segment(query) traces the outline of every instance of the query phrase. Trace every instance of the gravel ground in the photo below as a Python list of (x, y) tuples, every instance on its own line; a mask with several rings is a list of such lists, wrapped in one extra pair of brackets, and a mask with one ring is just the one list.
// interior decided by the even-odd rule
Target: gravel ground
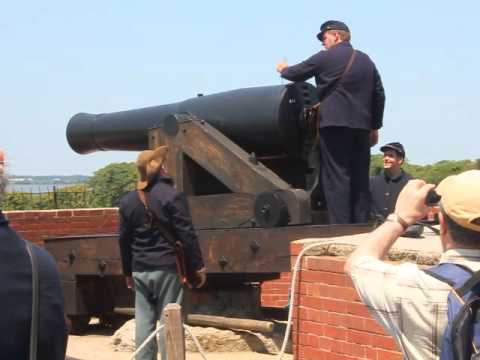
[[(88, 334), (80, 336), (70, 335), (68, 340), (67, 355), (67, 360), (127, 360), (131, 358), (131, 353), (121, 352), (115, 352), (110, 342), (110, 336), (114, 333), (108, 329), (92, 329)], [(276, 360), (277, 355), (262, 354), (253, 352), (226, 352), (221, 353), (207, 353), (206, 355), (208, 360)], [(199, 353), (187, 353), (186, 360), (204, 360)], [(292, 360), (294, 356), (287, 354), (282, 358), (285, 360)]]

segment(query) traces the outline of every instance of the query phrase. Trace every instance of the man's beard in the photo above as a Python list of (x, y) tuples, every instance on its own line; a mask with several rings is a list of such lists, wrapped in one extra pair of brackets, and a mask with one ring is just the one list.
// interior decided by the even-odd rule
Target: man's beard
[(0, 169), (0, 201), (2, 201), (4, 197), (6, 191), (7, 183), (8, 185), (8, 180), (4, 171)]

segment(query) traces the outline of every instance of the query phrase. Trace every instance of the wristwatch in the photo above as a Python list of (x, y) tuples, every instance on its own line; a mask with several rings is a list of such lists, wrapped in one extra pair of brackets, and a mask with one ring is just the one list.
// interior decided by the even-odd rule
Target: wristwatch
[(393, 222), (395, 222), (401, 225), (404, 231), (407, 230), (408, 226), (409, 226), (407, 222), (401, 217), (397, 214), (396, 213), (392, 213), (387, 216), (386, 221)]

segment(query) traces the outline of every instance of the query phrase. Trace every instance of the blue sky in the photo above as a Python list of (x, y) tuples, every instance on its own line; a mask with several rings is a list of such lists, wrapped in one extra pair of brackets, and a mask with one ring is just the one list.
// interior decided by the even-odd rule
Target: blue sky
[(406, 147), (409, 161), (422, 164), (448, 159), (480, 159), (477, 139), (480, 127), (477, 121), (480, 98), (477, 89), (480, 82), (480, 48), (478, 44), (480, 3), (473, 1), (301, 1), (251, 1), (231, 2), (209, 1), (196, 2), (178, 1), (47, 1), (9, 1), (3, 5), (0, 15), (0, 80), (0, 144), (10, 157), (9, 172), (17, 175), (90, 174), (109, 163), (133, 160), (137, 154), (128, 152), (109, 152), (78, 155), (66, 143), (65, 131), (69, 118), (77, 112), (111, 112), (179, 101), (202, 93), (207, 94), (245, 87), (280, 84), (281, 80), (275, 70), (275, 63), (285, 57), (291, 64), (302, 60), (322, 48), (315, 37), (321, 23), (327, 19), (345, 20), (352, 32), (352, 45), (370, 55), (381, 73), (387, 96), (384, 126), (380, 134), (380, 142), (401, 141)]

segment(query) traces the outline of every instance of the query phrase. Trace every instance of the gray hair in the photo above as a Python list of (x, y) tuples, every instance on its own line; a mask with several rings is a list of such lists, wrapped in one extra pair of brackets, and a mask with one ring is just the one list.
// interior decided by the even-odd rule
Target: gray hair
[(8, 179), (5, 172), (4, 167), (0, 165), (0, 201), (2, 201), (4, 197), (6, 190), (7, 185), (8, 183)]

